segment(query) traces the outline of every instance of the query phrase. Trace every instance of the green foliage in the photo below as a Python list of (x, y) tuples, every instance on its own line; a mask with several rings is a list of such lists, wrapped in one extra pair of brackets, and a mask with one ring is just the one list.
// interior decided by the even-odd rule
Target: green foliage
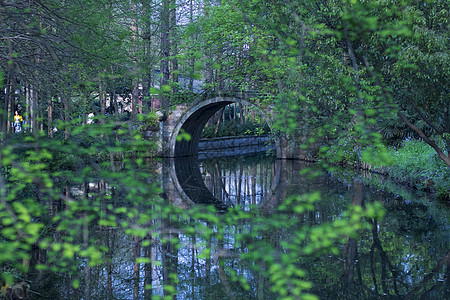
[(450, 172), (448, 168), (437, 156), (434, 149), (421, 140), (411, 139), (407, 138), (403, 142), (400, 147), (390, 149), (389, 156), (393, 158), (393, 163), (390, 168), (389, 174), (401, 182), (408, 183), (420, 189), (430, 189), (438, 192), (442, 197), (447, 198), (449, 197), (450, 189)]
[[(71, 139), (49, 139), (31, 136), (27, 136), (17, 144), (13, 139), (3, 147), (0, 154), (2, 170), (0, 183), (2, 234), (1, 245), (2, 249), (1, 264), (27, 273), (28, 268), (21, 261), (30, 261), (31, 246), (37, 246), (48, 251), (49, 259), (45, 267), (56, 270), (63, 270), (69, 267), (68, 262), (76, 258), (76, 255), (89, 258), (90, 263), (95, 264), (101, 261), (102, 253), (106, 251), (102, 246), (98, 247), (89, 241), (81, 242), (79, 234), (88, 230), (83, 228), (97, 222), (102, 223), (103, 219), (114, 220), (114, 215), (106, 215), (99, 209), (100, 201), (112, 201), (111, 195), (105, 190), (97, 194), (90, 194), (87, 185), (91, 182), (101, 181), (119, 191), (128, 185), (133, 188), (127, 190), (126, 197), (131, 199), (137, 195), (152, 195), (155, 191), (138, 183), (142, 174), (136, 172), (153, 144), (142, 139), (139, 133), (121, 129), (111, 130), (115, 124), (105, 124), (101, 126), (77, 126), (71, 130), (72, 134)], [(48, 210), (52, 213), (53, 201), (65, 206), (67, 210), (56, 213), (49, 219)], [(64, 237), (58, 243), (51, 238), (56, 232), (64, 232)], [(121, 156), (120, 172), (115, 171), (114, 158)], [(79, 189), (71, 197), (67, 192), (73, 188)], [(139, 202), (140, 196), (130, 202), (135, 203)], [(70, 124), (64, 129), (72, 128)], [(66, 195), (61, 194), (65, 188)], [(81, 184), (83, 190), (79, 190)]]
[(330, 146), (325, 146), (321, 148), (320, 153), (323, 157), (327, 158), (333, 163), (354, 163), (360, 160), (361, 149), (355, 144), (351, 138), (341, 138), (334, 143)]
[[(128, 116), (105, 118), (90, 126), (85, 125), (82, 117), (87, 112), (100, 110), (99, 99), (107, 94), (127, 96), (142, 78), (148, 80), (147, 92), (169, 97), (175, 103), (193, 101), (193, 93), (172, 93), (177, 89), (186, 89), (172, 80), (158, 89), (150, 86), (160, 50), (152, 47), (153, 29), (159, 26), (152, 19), (153, 2), (103, 1), (60, 2), (51, 0), (42, 2), (17, 1), (17, 6), (1, 6), (1, 83), (6, 78), (8, 86), (24, 85), (44, 96), (38, 101), (55, 98), (66, 121), (59, 123), (55, 139), (45, 138), (40, 131), (13, 137), (2, 135), (0, 158), (0, 259), (3, 282), (11, 284), (22, 275), (38, 270), (73, 276), (73, 288), (82, 288), (86, 283), (80, 273), (83, 266), (94, 267), (108, 261), (112, 247), (102, 239), (102, 230), (121, 230), (128, 241), (160, 239), (162, 247), (180, 247), (183, 242), (174, 232), (182, 233), (191, 240), (198, 239), (194, 249), (202, 249), (201, 259), (207, 259), (215, 250), (208, 241), (225, 242), (230, 235), (236, 237), (229, 243), (246, 250), (239, 253), (239, 259), (270, 280), (270, 289), (274, 296), (283, 299), (315, 299), (309, 292), (312, 288), (301, 262), (318, 256), (338, 253), (341, 243), (372, 227), (366, 220), (381, 218), (384, 210), (377, 204), (349, 208), (344, 217), (313, 228), (302, 223), (302, 216), (312, 212), (321, 196), (315, 192), (287, 197), (272, 217), (257, 210), (242, 211), (238, 207), (219, 213), (212, 207), (196, 206), (185, 210), (164, 201), (153, 162), (156, 145), (145, 139), (136, 123), (121, 122)], [(181, 29), (182, 41), (172, 36), (171, 60), (178, 58), (183, 67), (172, 73), (203, 79), (206, 87), (222, 92), (228, 86), (237, 91), (257, 90), (262, 96), (251, 101), (268, 106), (276, 113), (272, 129), (281, 132), (298, 147), (320, 147), (320, 157), (339, 163), (366, 163), (377, 166), (391, 165), (390, 172), (401, 180), (411, 179), (424, 188), (437, 188), (443, 195), (448, 195), (449, 171), (425, 143), (407, 140), (400, 149), (387, 150), (381, 137), (391, 139), (387, 145), (408, 134), (404, 126), (393, 121), (394, 113), (401, 112), (428, 136), (437, 135), (444, 139), (438, 146), (448, 149), (449, 108), (448, 103), (448, 5), (446, 1), (309, 1), (221, 0), (221, 5), (204, 7), (205, 14)], [(227, 122), (219, 128), (219, 136), (266, 132), (267, 127), (250, 123)], [(176, 296), (178, 279), (172, 275), (164, 277), (164, 297), (170, 298)], [(226, 275), (241, 286), (243, 296), (253, 285), (229, 267)], [(158, 125), (156, 114), (137, 117), (148, 128)], [(33, 255), (37, 251), (45, 252), (47, 260), (38, 262)], [(274, 230), (279, 238), (279, 243), (267, 243)], [(211, 136), (214, 128), (207, 126), (203, 136)], [(189, 141), (190, 136), (182, 131), (178, 138)], [(226, 257), (217, 259), (219, 266), (226, 266)], [(13, 99), (11, 105), (22, 103), (24, 99)], [(42, 107), (37, 115), (46, 115)], [(2, 116), (2, 129), (7, 120)]]
[[(332, 163), (341, 163), (354, 166), (358, 166), (362, 164), (367, 168), (387, 174), (400, 182), (413, 186), (417, 188), (437, 192), (442, 198), (448, 198), (450, 187), (448, 183), (450, 178), (450, 174), (448, 168), (438, 157), (433, 148), (421, 140), (410, 138), (405, 138), (399, 146), (392, 146), (388, 148), (384, 146), (362, 148), (357, 145), (353, 139), (348, 138), (338, 140), (330, 146), (323, 146), (320, 152), (320, 156)], [(439, 142), (442, 146), (443, 141)]]
[[(170, 224), (171, 230), (181, 231), (185, 236), (198, 241), (195, 247), (202, 250), (201, 258), (208, 258), (215, 250), (204, 241), (210, 240), (225, 241), (231, 232), (235, 237), (232, 242), (249, 250), (239, 254), (242, 262), (257, 269), (271, 280), (271, 292), (281, 299), (296, 297), (316, 298), (307, 292), (311, 287), (304, 270), (299, 267), (299, 259), (322, 253), (336, 253), (339, 248), (339, 242), (348, 237), (353, 237), (369, 225), (362, 219), (382, 217), (382, 207), (369, 205), (364, 208), (353, 207), (345, 217), (348, 220), (338, 220), (312, 228), (302, 225), (300, 216), (314, 209), (314, 204), (322, 198), (318, 192), (287, 198), (274, 216), (263, 215), (256, 208), (246, 212), (236, 207), (220, 213), (213, 207), (198, 205), (190, 209), (181, 209), (161, 199), (158, 195), (161, 191), (152, 167), (148, 149), (154, 146), (152, 142), (143, 140), (140, 132), (115, 123), (102, 122), (91, 125), (66, 124), (65, 129), (71, 132), (70, 139), (25, 136), (17, 142), (12, 139), (5, 144), (1, 151), (2, 174), (0, 178), (1, 203), (0, 207), (1, 233), (0, 246), (2, 250), (3, 280), (10, 285), (15, 282), (8, 273), (17, 272), (25, 276), (28, 272), (41, 271), (70, 274), (74, 279), (72, 284), (75, 289), (87, 284), (79, 276), (81, 260), (86, 266), (95, 267), (107, 261), (109, 251), (115, 251), (97, 236), (104, 230), (119, 229), (130, 239), (139, 239), (145, 242), (151, 236), (158, 238), (170, 249), (179, 249), (186, 241), (168, 233), (163, 224)], [(164, 285), (164, 297), (173, 297), (177, 292), (177, 278), (169, 277)], [(245, 291), (253, 284), (241, 276), (233, 276), (233, 269), (226, 269), (226, 276), (237, 282)], [(266, 243), (261, 237), (271, 235), (274, 229), (282, 235), (287, 231), (291, 232), (277, 244)], [(32, 255), (36, 251), (46, 252), (46, 261), (36, 262)], [(247, 224), (236, 232), (236, 224)], [(140, 263), (147, 262), (149, 258), (138, 258)]]
[[(419, 3), (412, 1), (345, 1), (341, 2), (301, 1), (292, 1), (288, 3), (257, 1), (246, 2), (229, 0), (223, 2), (198, 23), (204, 43), (205, 51), (221, 58), (215, 61), (217, 73), (227, 79), (228, 84), (245, 89), (251, 88), (271, 95), (269, 102), (277, 113), (273, 129), (284, 133), (300, 147), (315, 147), (324, 140), (332, 141), (328, 146), (338, 140), (350, 138), (355, 140), (354, 148), (374, 147), (377, 151), (367, 150), (365, 157), (370, 159), (377, 153), (385, 153), (382, 139), (374, 134), (379, 132), (392, 143), (412, 134), (414, 130), (397, 116), (397, 112), (402, 112), (412, 123), (429, 137), (436, 134), (444, 137), (449, 127), (447, 92), (445, 88), (448, 78), (448, 48), (445, 43), (448, 39), (448, 8), (444, 1), (435, 0), (430, 3)], [(228, 50), (239, 55), (219, 55)], [(377, 159), (390, 163), (385, 154)], [(353, 157), (343, 157), (347, 160)]]
[(181, 129), (177, 137), (176, 138), (177, 141), (181, 141), (183, 140), (190, 141), (191, 139), (191, 137), (188, 132), (187, 134), (184, 130), (185, 129)]

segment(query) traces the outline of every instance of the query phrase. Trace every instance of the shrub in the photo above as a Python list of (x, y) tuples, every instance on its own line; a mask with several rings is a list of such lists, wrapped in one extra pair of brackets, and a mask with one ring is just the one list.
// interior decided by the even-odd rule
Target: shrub
[(395, 159), (390, 169), (390, 175), (403, 182), (406, 182), (414, 185), (421, 189), (433, 188), (442, 195), (448, 197), (450, 189), (450, 170), (439, 158), (433, 148), (423, 141), (410, 138), (406, 138), (402, 143), (400, 147), (390, 148), (390, 155)]
[(320, 151), (320, 157), (328, 160), (333, 163), (343, 163), (356, 166), (363, 163), (367, 168), (377, 170), (385, 170), (385, 163), (389, 160), (388, 174), (400, 183), (412, 185), (420, 189), (436, 191), (440, 197), (449, 199), (450, 193), (450, 170), (438, 156), (434, 149), (422, 140), (412, 138), (408, 137), (404, 139), (400, 146), (387, 148), (383, 146), (362, 148), (355, 144), (355, 140), (350, 137), (346, 137), (334, 141), (331, 145), (322, 147)]

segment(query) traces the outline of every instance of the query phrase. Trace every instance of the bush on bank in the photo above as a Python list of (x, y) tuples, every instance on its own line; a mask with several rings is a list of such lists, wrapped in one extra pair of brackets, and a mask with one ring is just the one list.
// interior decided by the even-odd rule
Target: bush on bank
[[(332, 163), (345, 164), (360, 168), (369, 169), (376, 172), (387, 174), (400, 183), (409, 185), (422, 190), (426, 190), (436, 192), (440, 198), (449, 199), (450, 195), (450, 170), (439, 158), (434, 149), (422, 140), (413, 138), (407, 137), (397, 146), (388, 147), (381, 149), (371, 149), (370, 146), (364, 148), (357, 146), (352, 138), (345, 138), (335, 142), (330, 146), (321, 148), (321, 158), (329, 159)], [(369, 152), (385, 158), (384, 162), (389, 161), (389, 167), (379, 161), (371, 159), (367, 155)]]
[(400, 147), (390, 148), (390, 155), (393, 159), (393, 163), (389, 170), (389, 174), (400, 181), (415, 186), (420, 189), (424, 189), (436, 191), (440, 197), (449, 199), (450, 193), (450, 170), (439, 158), (433, 148), (421, 140), (406, 138), (402, 143)]

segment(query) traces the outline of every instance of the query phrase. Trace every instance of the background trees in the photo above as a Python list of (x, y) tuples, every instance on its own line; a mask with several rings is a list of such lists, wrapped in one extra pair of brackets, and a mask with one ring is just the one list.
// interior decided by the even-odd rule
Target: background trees
[[(248, 235), (255, 240), (268, 233), (263, 219), (236, 211), (216, 218), (213, 211), (182, 211), (161, 201), (159, 185), (152, 182), (154, 165), (145, 163), (154, 146), (128, 123), (104, 122), (103, 126), (84, 126), (87, 114), (93, 112), (98, 116), (116, 118), (136, 120), (146, 110), (160, 108), (164, 110), (177, 101), (191, 101), (201, 91), (206, 95), (256, 91), (252, 100), (262, 106), (269, 105), (278, 112), (274, 128), (291, 139), (294, 147), (309, 146), (317, 150), (314, 158), (327, 158), (334, 162), (363, 160), (373, 165), (390, 163), (387, 146), (398, 144), (401, 138), (408, 135), (421, 138), (434, 148), (440, 159), (448, 166), (450, 111), (448, 96), (448, 2), (436, 0), (423, 3), (413, 1), (330, 1), (258, 0), (250, 1), (150, 0), (12, 1), (0, 0), (0, 70), (2, 90), (0, 94), (1, 166), (0, 183), (1, 261), (5, 268), (26, 271), (35, 249), (45, 251), (50, 257), (45, 266), (72, 272), (64, 260), (81, 258), (96, 265), (106, 249), (97, 245), (88, 227), (120, 227), (139, 245), (138, 236), (150, 244), (153, 233), (175, 241), (177, 233), (163, 231), (159, 225), (165, 221), (172, 230), (172, 221), (187, 222), (191, 219), (212, 219), (217, 230), (205, 230), (205, 240), (223, 229), (222, 224), (233, 226), (244, 219), (259, 222), (265, 226)], [(266, 276), (281, 280), (275, 290), (281, 294), (303, 292), (309, 285), (297, 270), (295, 260), (304, 245), (310, 253), (323, 246), (308, 244), (309, 230), (293, 236), (291, 251), (283, 253), (282, 265), (258, 250), (249, 256), (267, 264)], [(375, 207), (366, 212), (356, 208), (350, 224), (338, 222), (311, 232), (326, 245), (353, 234), (362, 217), (378, 217), (383, 214)], [(311, 210), (318, 194), (312, 193), (305, 196), (288, 198), (281, 209), (287, 214)], [(32, 135), (8, 135), (12, 113), (17, 108), (24, 116)], [(282, 230), (296, 224), (304, 230), (299, 219), (271, 220)], [(52, 137), (54, 126), (65, 130), (64, 138), (43, 139), (40, 132)], [(240, 111), (242, 120), (248, 117), (247, 109), (234, 107), (233, 117)], [(69, 195), (72, 187), (76, 188), (76, 198)], [(96, 184), (95, 193), (90, 194), (90, 184)], [(200, 91), (194, 80), (203, 82)], [(91, 265), (85, 262), (86, 273)], [(363, 197), (357, 196), (359, 205)]]
[(279, 128), (303, 143), (316, 133), (332, 138), (348, 136), (362, 147), (379, 143), (382, 136), (387, 143), (396, 144), (404, 135), (413, 134), (425, 140), (448, 166), (448, 78), (448, 54), (446, 42), (448, 38), (448, 6), (445, 2), (421, 3), (402, 1), (326, 1), (277, 1), (269, 3), (262, 1), (221, 1), (221, 5), (213, 6), (197, 24), (203, 47), (209, 53), (204, 65), (205, 79), (211, 78), (215, 88), (220, 90), (220, 86), (230, 86), (267, 92), (273, 95), (266, 100), (278, 107), (281, 116)]
[[(413, 132), (432, 146), (448, 166), (449, 131), (448, 84), (448, 5), (444, 0), (420, 3), (405, 1), (373, 1), (369, 2), (347, 1), (277, 1), (270, 3), (262, 1), (173, 1), (84, 1), (78, 4), (49, 1), (15, 1), (2, 3), (1, 49), (2, 77), (5, 83), (2, 98), (1, 130), (7, 133), (13, 109), (19, 108), (29, 122), (31, 130), (50, 128), (55, 119), (72, 119), (90, 111), (105, 114), (108, 105), (110, 111), (119, 112), (116, 94), (130, 98), (133, 115), (162, 101), (166, 105), (175, 100), (174, 93), (185, 90), (194, 91), (194, 79), (201, 79), (206, 88), (221, 93), (225, 90), (254, 90), (262, 93), (259, 101), (278, 106), (281, 116), (279, 127), (303, 142), (307, 141), (306, 132), (326, 132), (329, 138), (341, 134), (361, 136), (360, 125), (372, 133), (379, 132), (390, 144)], [(70, 102), (77, 98), (76, 112)]]
[[(11, 108), (19, 109), (28, 121), (32, 130), (41, 130), (45, 127), (52, 128), (52, 114), (62, 119), (80, 115), (80, 111), (75, 112), (69, 102), (75, 100), (74, 96), (79, 96), (82, 101), (89, 101), (80, 105), (86, 109), (93, 104), (90, 95), (93, 85), (99, 85), (101, 73), (114, 59), (121, 51), (121, 32), (117, 26), (111, 26), (111, 20), (118, 17), (107, 2), (96, 1), (92, 2), (86, 1), (82, 3), (64, 3), (49, 1), (42, 2), (32, 1), (14, 1), (2, 3), (2, 15), (4, 19), (2, 23), (2, 66), (8, 66), (2, 69), (5, 80), (5, 91), (2, 96), (5, 108), (3, 112), (2, 127), (3, 132), (8, 131), (8, 120)], [(62, 107), (66, 108), (67, 117), (60, 116), (63, 112)], [(59, 105), (60, 109), (52, 110), (53, 105)], [(15, 97), (11, 97), (10, 91), (14, 91)]]

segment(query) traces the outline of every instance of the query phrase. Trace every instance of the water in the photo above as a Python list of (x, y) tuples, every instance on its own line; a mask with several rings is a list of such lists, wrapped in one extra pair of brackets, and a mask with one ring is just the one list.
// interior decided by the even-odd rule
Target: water
[[(300, 218), (301, 224), (314, 227), (343, 217), (343, 212), (350, 206), (380, 201), (386, 209), (386, 215), (381, 222), (369, 220), (374, 229), (363, 231), (358, 239), (346, 238), (337, 246), (339, 254), (324, 252), (319, 255), (299, 257), (296, 265), (306, 271), (305, 279), (314, 283), (309, 291), (323, 299), (400, 299), (445, 299), (449, 292), (449, 231), (448, 208), (427, 196), (396, 185), (387, 179), (373, 174), (359, 174), (350, 170), (340, 169), (325, 171), (316, 165), (294, 160), (278, 160), (263, 153), (248, 156), (212, 158), (199, 161), (188, 158), (165, 160), (158, 166), (163, 194), (166, 200), (183, 209), (211, 205), (221, 212), (238, 207), (243, 213), (257, 206), (263, 215), (277, 217), (279, 205), (292, 195), (300, 195), (320, 191), (320, 198), (314, 205), (314, 209), (291, 217)], [(239, 255), (248, 251), (244, 242), (236, 245), (236, 236), (246, 231), (253, 223), (245, 222), (225, 227), (220, 240), (215, 236), (191, 235), (183, 232), (183, 223), (177, 219), (173, 221), (164, 220), (161, 226), (165, 234), (142, 237), (132, 237), (119, 228), (93, 229), (93, 234), (99, 245), (105, 245), (111, 250), (106, 255), (107, 264), (89, 267), (84, 260), (79, 260), (79, 275), (47, 274), (41, 278), (40, 299), (148, 299), (169, 294), (176, 289), (176, 299), (275, 299), (276, 295), (270, 290), (271, 278), (248, 261), (239, 259)], [(292, 239), (290, 231), (273, 227), (268, 235), (257, 237), (262, 245), (270, 244), (283, 251), (282, 239)], [(79, 289), (72, 288), (72, 279), (81, 274), (82, 281)], [(163, 237), (180, 241), (179, 246), (173, 243), (162, 243)], [(199, 226), (209, 226), (208, 220), (198, 221)], [(244, 284), (232, 278), (246, 279)], [(212, 251), (204, 253), (204, 249), (212, 247)]]

